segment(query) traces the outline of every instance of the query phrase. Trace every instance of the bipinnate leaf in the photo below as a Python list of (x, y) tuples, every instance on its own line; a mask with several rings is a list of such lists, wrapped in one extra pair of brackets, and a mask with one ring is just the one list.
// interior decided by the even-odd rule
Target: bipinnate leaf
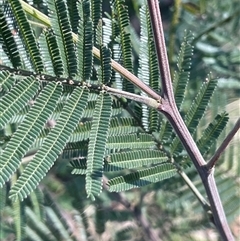
[[(184, 119), (185, 122), (188, 129), (192, 136), (194, 134), (200, 122), (203, 117), (206, 110), (210, 102), (212, 96), (217, 85), (217, 81), (208, 77), (204, 83), (202, 85), (195, 99), (193, 100), (191, 105)], [(181, 144), (180, 146), (180, 141), (178, 137), (175, 137), (171, 144), (171, 151), (172, 153), (176, 153), (181, 152), (182, 148)]]
[(107, 160), (105, 169), (107, 170), (105, 171), (117, 171), (125, 169), (135, 169), (152, 165), (154, 164), (155, 165), (160, 163), (165, 162), (169, 159), (168, 158), (162, 151), (156, 150), (144, 149), (142, 150), (131, 151), (116, 153), (111, 154), (105, 159)]
[(48, 1), (49, 13), (53, 32), (54, 32), (55, 36), (57, 36), (56, 40), (59, 47), (61, 58), (62, 56), (63, 65), (65, 72), (66, 75), (71, 77), (76, 75), (77, 73), (77, 64), (75, 51), (75, 47), (73, 41), (70, 22), (69, 14), (66, 1), (58, 0), (54, 0), (56, 1)]
[(20, 56), (16, 43), (14, 39), (14, 35), (12, 34), (11, 29), (8, 23), (7, 24), (7, 19), (2, 10), (4, 8), (0, 8), (0, 30), (1, 42), (3, 42), (2, 48), (4, 52), (8, 55), (8, 57), (12, 64), (14, 68), (17, 68), (21, 66), (21, 60)]
[(16, 113), (18, 113), (26, 104), (37, 92), (40, 84), (31, 77), (28, 78), (24, 79), (20, 82), (14, 87), (11, 90), (8, 94), (4, 95), (4, 96), (0, 101), (0, 129), (2, 129)]
[(36, 72), (43, 72), (44, 68), (44, 64), (41, 57), (40, 50), (35, 37), (33, 29), (30, 24), (28, 20), (25, 12), (22, 7), (20, 0), (16, 0), (12, 1), (7, 1), (10, 5), (16, 21), (18, 26), (17, 28), (21, 34), (22, 38), (24, 42), (25, 46), (24, 46), (31, 60), (31, 62)]
[(109, 191), (114, 192), (118, 192), (127, 190), (147, 185), (149, 184), (158, 182), (169, 178), (173, 176), (177, 173), (177, 170), (172, 163), (163, 163), (162, 164), (146, 169), (138, 171), (128, 174), (124, 176), (120, 176), (112, 179), (108, 181)]
[(27, 197), (30, 192), (36, 188), (36, 187), (54, 163), (58, 156), (62, 151), (68, 140), (71, 134), (76, 127), (87, 103), (88, 97), (88, 91), (79, 87), (74, 90), (66, 104), (63, 109), (55, 127), (51, 131), (31, 162), (27, 166), (24, 170), (22, 174), (13, 187), (10, 192), (10, 198), (14, 200), (18, 198), (21, 200)]
[(222, 132), (226, 126), (229, 118), (227, 113), (225, 112), (220, 115), (217, 115), (214, 120), (214, 121), (209, 124), (208, 126), (204, 131), (201, 137), (197, 142), (197, 145), (202, 154), (203, 155), (207, 153), (211, 147), (217, 140), (219, 136)]
[[(36, 100), (34, 105), (28, 113), (21, 124), (17, 130), (13, 135), (3, 152), (0, 159), (0, 187), (11, 177), (11, 175), (15, 172), (19, 165), (23, 156), (24, 156), (31, 146), (40, 132), (43, 128), (48, 119), (54, 110), (56, 104), (61, 95), (62, 90), (61, 86), (55, 83), (49, 83), (43, 90)], [(38, 84), (36, 86), (38, 89)]]
[(11, 89), (13, 85), (16, 81), (16, 80), (12, 74), (8, 71), (0, 71), (0, 89), (1, 93), (3, 91), (7, 92)]
[(99, 195), (102, 189), (102, 182), (103, 164), (104, 156), (106, 148), (106, 144), (108, 136), (112, 107), (112, 99), (110, 95), (106, 94), (100, 94), (98, 98), (95, 110), (93, 116), (93, 121), (89, 140), (89, 144), (87, 160), (86, 183), (86, 189), (88, 196), (94, 199), (94, 196)]

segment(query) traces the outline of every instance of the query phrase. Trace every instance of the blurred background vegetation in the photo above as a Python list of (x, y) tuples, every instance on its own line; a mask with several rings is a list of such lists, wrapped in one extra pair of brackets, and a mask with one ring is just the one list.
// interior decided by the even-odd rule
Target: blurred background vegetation
[[(29, 196), (21, 205), (25, 212), (20, 221), (25, 220), (26, 226), (22, 227), (26, 235), (23, 240), (80, 240), (102, 240), (106, 241), (115, 240), (132, 240), (136, 241), (153, 240), (219, 240), (218, 235), (209, 221), (208, 217), (194, 196), (179, 177), (172, 178), (154, 185), (121, 193), (109, 193), (106, 189), (94, 203), (86, 198), (84, 177), (72, 175), (69, 161), (59, 158), (38, 189)], [(216, 0), (194, 0), (190, 1), (170, 0), (162, 0), (160, 4), (172, 73), (176, 67), (177, 56), (185, 30), (192, 31), (195, 37), (194, 44), (194, 52), (191, 72), (190, 85), (187, 91), (188, 98), (184, 105), (187, 110), (196, 94), (196, 90), (210, 73), (219, 80), (218, 88), (209, 107), (206, 119), (202, 122), (196, 135), (200, 134), (219, 111), (226, 110), (229, 114), (230, 120), (221, 140), (227, 134), (240, 115), (240, 45), (239, 41), (240, 31), (239, 25), (240, 7), (239, 0), (220, 1)], [(240, 137), (238, 132), (222, 157), (215, 175), (229, 223), (235, 236), (239, 237), (240, 232), (239, 203), (240, 193), (236, 191), (239, 186), (239, 154), (238, 145)], [(22, 211), (5, 199), (8, 187), (1, 189), (1, 220), (0, 238), (4, 241), (15, 240), (17, 233), (21, 231), (16, 229), (18, 220), (17, 215)], [(126, 0), (132, 25), (131, 33), (135, 67), (136, 70), (138, 63), (140, 26), (139, 19), (139, 8), (144, 0)], [(195, 184), (204, 195), (200, 180), (196, 176), (196, 171), (191, 167), (186, 170)], [(110, 12), (109, 1), (103, 0), (104, 7), (103, 12)], [(231, 195), (234, 202), (224, 202), (225, 197)], [(216, 142), (211, 154), (220, 145)], [(39, 10), (38, 1), (32, 1)], [(7, 206), (2, 208), (7, 201)]]

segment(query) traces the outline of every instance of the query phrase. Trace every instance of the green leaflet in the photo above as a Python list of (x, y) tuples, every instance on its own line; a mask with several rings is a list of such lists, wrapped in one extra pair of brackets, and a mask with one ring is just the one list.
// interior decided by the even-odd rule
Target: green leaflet
[[(91, 17), (93, 24), (93, 30), (96, 31), (97, 27), (98, 24), (100, 19), (102, 19), (102, 0), (91, 0)], [(96, 32), (94, 32), (94, 41), (95, 43)]]
[(80, 19), (78, 27), (78, 36), (77, 49), (78, 71), (78, 76), (79, 76), (81, 80), (87, 80), (91, 77), (93, 65), (93, 56), (92, 52), (93, 44), (93, 25), (92, 20), (90, 16), (90, 9), (89, 2), (85, 0), (78, 2), (78, 11)]
[(7, 188), (5, 184), (1, 189), (0, 187), (0, 212), (1, 214), (4, 209), (6, 205), (7, 197)]
[(173, 164), (169, 163), (164, 163), (157, 166), (142, 170), (122, 176), (111, 179), (108, 183), (109, 189), (109, 191), (113, 192), (117, 192), (129, 190), (129, 189), (143, 186), (158, 182), (169, 178), (173, 176), (177, 173), (177, 171)]
[(190, 75), (191, 64), (193, 53), (193, 47), (192, 43), (193, 39), (193, 34), (190, 32), (185, 32), (185, 35), (179, 51), (177, 63), (177, 71), (175, 71), (173, 81), (173, 86), (176, 104), (179, 110), (180, 108), (181, 110), (182, 103), (184, 99), (186, 88), (188, 84)]
[(100, 94), (98, 98), (95, 110), (93, 116), (93, 121), (90, 133), (87, 160), (86, 183), (86, 189), (88, 196), (94, 199), (94, 197), (100, 194), (102, 187), (103, 160), (106, 148), (106, 145), (110, 123), (112, 106), (112, 99), (110, 95), (106, 94)]
[(101, 67), (98, 69), (97, 74), (99, 82), (105, 84), (109, 84), (111, 80), (112, 71), (111, 62), (111, 51), (102, 43), (104, 42), (103, 31), (102, 21), (99, 21), (97, 28), (97, 34), (96, 38), (98, 47), (99, 45), (100, 53), (101, 62), (100, 60)]
[[(59, 0), (55, 0), (57, 1), (48, 1), (48, 5), (50, 14), (50, 19), (52, 26), (52, 30), (56, 36), (57, 44), (59, 48), (61, 57), (63, 64), (64, 70), (64, 74), (65, 76), (74, 77), (77, 73), (77, 62), (76, 58), (75, 49), (72, 36), (72, 32), (67, 6), (65, 1)], [(49, 37), (48, 42), (54, 46), (56, 46), (55, 38), (50, 36)], [(54, 53), (51, 48), (51, 50), (53, 57), (59, 59), (59, 56), (56, 55), (58, 51), (54, 50), (56, 52)]]
[(28, 20), (19, 0), (15, 0), (13, 1), (8, 1), (11, 6), (14, 16), (18, 24), (18, 26), (25, 44), (26, 52), (28, 53), (34, 68), (37, 72), (43, 72), (44, 68), (44, 66), (43, 62), (41, 58), (41, 54), (37, 44), (37, 42), (32, 29), (28, 21)]
[(68, 0), (67, 3), (69, 14), (69, 16), (71, 24), (72, 31), (73, 31), (76, 35), (78, 26), (79, 18), (78, 11), (77, 7), (78, 1), (74, 0)]
[(0, 129), (2, 129), (11, 119), (17, 113), (23, 108), (26, 104), (37, 92), (39, 87), (39, 83), (33, 80), (35, 79), (31, 77), (24, 79), (14, 86), (15, 87), (11, 89), (11, 91), (6, 94), (0, 101)]
[[(218, 83), (214, 80), (210, 79), (207, 78), (207, 79), (202, 85), (198, 94), (192, 103), (192, 104), (189, 110), (184, 119), (185, 122), (188, 129), (191, 134), (194, 134), (199, 123), (203, 116), (210, 101), (217, 84)], [(171, 151), (172, 153), (181, 151), (182, 150), (182, 146), (180, 146), (180, 141), (178, 137), (175, 137), (171, 145)]]
[(44, 61), (46, 67), (45, 67), (48, 72), (53, 73), (57, 76), (62, 76), (64, 72), (63, 61), (61, 57), (61, 56), (57, 41), (57, 37), (54, 34), (50, 29), (46, 29), (43, 34), (39, 37), (39, 43), (41, 47), (41, 51)]
[(107, 147), (109, 149), (134, 149), (132, 148), (140, 149), (144, 149), (153, 148), (155, 145), (155, 141), (154, 143), (152, 135), (139, 133), (139, 137), (137, 134), (128, 134), (116, 136), (111, 136), (108, 138)]
[[(120, 47), (121, 49), (123, 66), (128, 70), (133, 73), (132, 55), (132, 51), (130, 35), (129, 31), (126, 30), (129, 26), (129, 18), (128, 14), (127, 7), (124, 0), (113, 0), (111, 1), (112, 11), (112, 21), (113, 21), (119, 26), (112, 27), (113, 31), (117, 31), (118, 33), (117, 37), (120, 38)], [(123, 79), (123, 90), (133, 93), (134, 89), (134, 85), (132, 83), (125, 79)], [(113, 33), (114, 39), (115, 37), (115, 33)]]
[[(137, 124), (133, 118), (111, 118), (110, 123), (109, 136), (116, 136), (129, 134), (136, 133), (139, 129), (138, 125)], [(87, 121), (85, 122), (80, 122), (79, 124), (69, 138), (69, 143), (74, 143), (83, 141), (89, 139), (91, 127), (92, 125), (92, 121)], [(33, 148), (39, 148), (39, 147), (43, 141), (47, 136), (49, 131), (49, 130), (44, 129), (41, 133), (36, 140), (32, 147)], [(78, 151), (80, 147), (76, 145), (76, 147), (72, 148), (69, 149)], [(85, 109), (82, 117), (85, 118), (86, 109)], [(114, 112), (112, 108), (112, 116)], [(68, 151), (65, 147), (64, 152), (67, 150)], [(91, 111), (94, 112), (94, 109)]]
[[(192, 47), (193, 36), (191, 32), (189, 33), (185, 32), (185, 35), (179, 51), (177, 63), (177, 69), (174, 73), (173, 83), (173, 87), (176, 104), (179, 110), (180, 109), (181, 109), (184, 98), (186, 94), (186, 88), (188, 85), (190, 75), (191, 61), (193, 53), (193, 45)], [(173, 134), (173, 129), (171, 125), (168, 121), (166, 122), (164, 118), (161, 123), (160, 134), (159, 139), (163, 142), (171, 142), (171, 141)]]
[(32, 161), (27, 165), (22, 174), (13, 187), (10, 192), (10, 197), (14, 200), (18, 198), (21, 200), (25, 198), (35, 188), (51, 167), (54, 163), (59, 154), (61, 153), (68, 140), (70, 135), (74, 130), (80, 119), (87, 102), (88, 96), (88, 91), (79, 87), (74, 90), (69, 99), (67, 103), (64, 107), (58, 120), (56, 125), (49, 134), (47, 138), (42, 145)]
[(96, 232), (101, 235), (105, 230), (106, 225), (107, 221), (105, 214), (105, 211), (103, 207), (102, 209), (100, 205), (100, 209), (99, 207), (96, 211), (95, 218), (95, 222)]
[(1, 172), (0, 181), (0, 187), (11, 177), (11, 175), (15, 172), (19, 165), (23, 156), (24, 156), (31, 146), (46, 122), (49, 117), (53, 111), (56, 103), (61, 95), (62, 87), (55, 83), (49, 83), (44, 89), (38, 97), (34, 105), (28, 113), (21, 124), (8, 143), (1, 156), (0, 163), (0, 174)]
[(139, 130), (139, 127), (136, 122), (133, 118), (125, 118), (121, 117), (123, 118), (112, 118), (111, 121), (110, 125), (109, 136), (117, 136), (126, 134), (135, 133)]
[(228, 119), (228, 114), (225, 112), (220, 115), (217, 115), (212, 123), (210, 123), (206, 129), (204, 131), (201, 137), (197, 142), (197, 145), (199, 149), (202, 154), (203, 155), (207, 153), (213, 144), (214, 143), (215, 143), (219, 136), (226, 126), (229, 118)]
[(86, 159), (77, 159), (79, 160), (74, 160), (69, 163), (72, 165), (73, 169), (71, 173), (71, 174), (80, 175), (86, 175), (87, 170)]
[(14, 68), (17, 68), (21, 66), (21, 60), (14, 37), (8, 25), (4, 15), (1, 9), (0, 10), (0, 35), (4, 43), (3, 46), (3, 50), (5, 51), (9, 58)]
[(62, 154), (61, 157), (61, 158), (66, 159), (71, 159), (75, 157), (80, 158), (85, 157), (87, 156), (88, 144), (89, 141), (87, 140), (84, 141), (76, 142), (71, 143), (69, 142), (64, 149)]
[[(157, 91), (159, 90), (159, 78), (158, 63), (157, 61), (155, 47), (153, 39), (151, 38), (152, 34), (151, 24), (149, 16), (149, 12), (145, 4), (143, 4), (140, 10), (141, 29), (140, 38), (139, 66), (138, 76), (144, 83), (148, 84), (152, 88)], [(150, 109), (144, 105), (142, 107), (142, 121), (143, 125), (147, 131), (156, 131), (158, 124), (159, 113), (154, 109)], [(141, 92), (142, 95), (146, 95), (142, 90)]]
[(2, 91), (2, 90), (6, 92), (8, 92), (12, 86), (16, 81), (16, 79), (14, 79), (12, 75), (7, 71), (1, 71), (0, 74), (0, 91)]
[[(142, 167), (150, 166), (154, 164), (158, 164), (163, 162), (167, 162), (168, 158), (162, 151), (154, 150), (149, 150), (145, 149), (147, 150), (142, 150), (123, 152), (111, 154), (105, 157), (104, 168), (103, 167), (104, 172), (109, 172), (125, 170), (130, 169), (136, 169)], [(81, 175), (86, 174), (86, 159), (82, 157), (76, 160), (74, 160), (70, 162), (73, 168), (72, 174), (79, 174)]]
[(66, 225), (64, 228), (64, 224), (61, 222), (65, 222), (60, 220), (65, 218), (63, 217), (58, 217), (57, 213), (53, 210), (51, 206), (49, 207), (45, 207), (46, 216), (47, 216), (50, 221), (51, 219), (52, 226), (53, 224), (54, 231), (60, 234), (61, 240), (72, 240), (71, 238), (72, 234), (67, 230), (70, 228)]
[(106, 171), (117, 171), (125, 169), (136, 169), (140, 167), (149, 166), (153, 164), (162, 163), (160, 162), (165, 162), (169, 159), (168, 158), (163, 152), (156, 150), (151, 150), (145, 149), (147, 150), (141, 150), (125, 152), (110, 154), (110, 155), (106, 157)]

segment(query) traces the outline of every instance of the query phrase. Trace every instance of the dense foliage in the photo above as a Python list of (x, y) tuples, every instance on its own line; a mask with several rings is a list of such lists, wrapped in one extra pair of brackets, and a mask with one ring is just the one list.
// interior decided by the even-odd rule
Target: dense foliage
[[(160, 79), (148, 10), (145, 1), (133, 1), (113, 0), (108, 4), (101, 0), (61, 1), (37, 1), (2, 1), (0, 11), (0, 101), (0, 149), (1, 153), (0, 168), (0, 182), (1, 240), (7, 240), (12, 236), (14, 240), (148, 240), (155, 236), (162, 240), (180, 240), (184, 236), (188, 240), (199, 240), (195, 232), (200, 231), (205, 240), (210, 238), (206, 236), (212, 229), (199, 201), (188, 186), (183, 176), (189, 176), (201, 197), (205, 197), (204, 189), (181, 143), (168, 121), (155, 110), (122, 96), (113, 96), (107, 93), (103, 86), (107, 86), (146, 97), (146, 94), (116, 72), (111, 64), (111, 58), (135, 74), (157, 92), (161, 92)], [(169, 6), (163, 4), (162, 10), (176, 102), (187, 126), (205, 159), (210, 158), (239, 115), (239, 102), (236, 98), (240, 93), (239, 78), (240, 49), (238, 45), (239, 25), (239, 8), (234, 0), (224, 3), (212, 0), (187, 3), (176, 1)], [(233, 224), (239, 214), (239, 195), (237, 177), (239, 173), (237, 136), (223, 156), (215, 173), (216, 179), (228, 221)], [(99, 55), (91, 49), (95, 46), (100, 50)], [(140, 25), (139, 33), (136, 24), (137, 20)], [(34, 12), (30, 5), (39, 10)], [(216, 234), (212, 240), (218, 240)], [(131, 14), (130, 22), (128, 6)]]

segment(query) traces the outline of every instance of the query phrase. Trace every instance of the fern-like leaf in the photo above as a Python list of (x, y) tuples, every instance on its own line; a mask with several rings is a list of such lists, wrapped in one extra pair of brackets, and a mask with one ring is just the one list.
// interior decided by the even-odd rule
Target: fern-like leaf
[(88, 80), (90, 77), (92, 72), (93, 62), (92, 47), (93, 49), (93, 30), (92, 21), (90, 17), (90, 10), (89, 1), (83, 0), (78, 2), (78, 10), (80, 18), (78, 30), (77, 54), (78, 64), (78, 74), (81, 80)]
[[(168, 161), (168, 157), (162, 152), (157, 150), (139, 150), (137, 151), (131, 151), (111, 154), (105, 157), (105, 161), (103, 170), (105, 171), (103, 172), (109, 172), (120, 171), (126, 169), (130, 169), (149, 166), (155, 164), (157, 164)], [(70, 163), (74, 169), (73, 168), (72, 174), (78, 174), (82, 175), (86, 174), (86, 169), (87, 167), (86, 162), (86, 158), (82, 157), (71, 161)]]
[(28, 78), (24, 79), (20, 82), (7, 94), (1, 99), (0, 104), (0, 111), (1, 109), (0, 116), (0, 129), (2, 129), (16, 113), (18, 113), (31, 98), (35, 95), (38, 90), (40, 84), (31, 77)]
[(74, 0), (68, 0), (67, 3), (69, 14), (72, 30), (75, 34), (77, 34), (77, 30), (78, 26), (79, 16), (77, 7), (78, 1)]
[[(140, 42), (139, 64), (140, 66), (138, 75), (140, 79), (148, 85), (155, 90), (159, 90), (159, 74), (157, 61), (155, 47), (153, 39), (147, 36), (152, 36), (152, 31), (150, 19), (148, 10), (145, 4), (143, 4), (140, 10), (141, 29)], [(156, 110), (147, 108), (144, 104), (142, 107), (142, 122), (147, 131), (155, 131), (157, 128), (159, 115)], [(142, 90), (141, 92), (142, 95), (146, 95)]]
[(139, 136), (136, 134), (125, 134), (127, 135), (111, 136), (108, 139), (107, 148), (110, 149), (150, 149), (154, 148), (155, 144), (155, 143), (153, 140), (152, 135), (146, 134), (140, 134)]
[(215, 143), (219, 136), (226, 126), (227, 123), (229, 118), (228, 119), (228, 114), (224, 112), (220, 115), (217, 115), (212, 123), (211, 122), (203, 133), (201, 137), (197, 142), (197, 145), (202, 154), (203, 155), (207, 153), (213, 144), (214, 143)]
[(177, 171), (173, 164), (169, 163), (164, 163), (157, 166), (142, 170), (129, 174), (111, 179), (108, 183), (109, 189), (109, 191), (114, 192), (118, 192), (128, 190), (132, 188), (134, 188), (144, 186), (149, 184), (158, 182), (169, 178), (173, 176), (177, 173)]
[(93, 122), (90, 134), (87, 161), (86, 184), (86, 189), (88, 196), (94, 199), (94, 196), (99, 195), (101, 191), (102, 187), (102, 182), (103, 162), (108, 134), (108, 129), (109, 131), (111, 113), (112, 99), (110, 95), (100, 94), (99, 96), (93, 116)]
[(3, 92), (8, 92), (13, 85), (16, 81), (15, 77), (14, 79), (13, 76), (7, 71), (0, 71), (0, 94), (3, 90)]
[[(192, 33), (185, 33), (185, 35), (183, 41), (181, 45), (179, 54), (178, 55), (177, 65), (177, 69), (174, 74), (173, 83), (173, 87), (175, 98), (176, 104), (179, 110), (181, 108), (184, 99), (184, 97), (186, 94), (186, 88), (189, 81), (191, 64), (191, 60), (193, 53), (193, 47), (191, 43), (192, 43), (193, 37)], [(160, 135), (159, 137), (162, 142), (167, 142), (171, 141), (172, 133), (173, 133), (173, 129), (169, 122), (164, 120), (161, 122)]]
[(65, 74), (69, 77), (74, 77), (77, 73), (77, 63), (76, 58), (75, 49), (72, 36), (72, 32), (67, 6), (65, 1), (59, 0), (55, 0), (57, 1), (48, 1), (48, 5), (50, 14), (50, 20), (52, 25), (52, 29), (54, 33), (55, 33), (57, 37), (57, 41), (65, 69)]
[[(127, 31), (127, 27), (129, 27), (129, 18), (128, 14), (127, 7), (124, 0), (113, 0), (112, 3), (114, 7), (116, 16), (113, 16), (113, 21), (116, 21), (119, 25), (120, 34), (119, 36), (120, 38), (122, 57), (123, 66), (131, 72), (133, 71), (132, 58), (132, 51), (130, 35), (129, 31)], [(130, 92), (133, 92), (134, 88), (133, 84), (128, 81), (128, 80), (124, 79), (123, 82), (123, 90)]]
[(0, 161), (0, 174), (1, 172), (0, 181), (0, 185), (1, 185), (10, 178), (11, 175), (15, 172), (19, 165), (22, 157), (24, 156), (31, 146), (33, 142), (43, 127), (50, 115), (53, 111), (55, 105), (61, 94), (61, 86), (55, 83), (51, 83), (47, 85), (36, 100), (36, 102), (32, 108), (26, 116), (24, 120), (12, 137), (3, 152)]
[(167, 162), (168, 158), (163, 152), (156, 150), (140, 150), (136, 151), (133, 151), (125, 152), (110, 154), (110, 155), (106, 157), (106, 171), (117, 171), (125, 169), (131, 169), (146, 166), (163, 162)]
[[(218, 83), (214, 80), (210, 79), (207, 78), (205, 82), (203, 83), (199, 92), (192, 104), (189, 110), (184, 119), (187, 126), (191, 134), (194, 134), (199, 123), (203, 116), (210, 101), (217, 84)], [(173, 141), (171, 147), (171, 153), (178, 152), (183, 148), (180, 145), (180, 141), (178, 137), (176, 137)]]
[(16, 1), (9, 1), (9, 3), (12, 9), (14, 16), (16, 20), (23, 39), (25, 44), (25, 47), (33, 65), (35, 70), (39, 73), (43, 72), (44, 68), (44, 65), (42, 60), (41, 57), (40, 51), (38, 47), (36, 39), (33, 33), (33, 31), (29, 23), (25, 13), (23, 9), (19, 0), (14, 0)]
[[(97, 29), (97, 25), (98, 25), (100, 19), (102, 19), (102, 0), (91, 0), (91, 18), (93, 23), (93, 27), (94, 31)], [(94, 41), (95, 43), (95, 39), (96, 33), (94, 33)]]
[(110, 82), (112, 70), (111, 65), (111, 51), (107, 47), (103, 45), (102, 26), (102, 22), (100, 21), (98, 26), (97, 37), (98, 43), (100, 47), (101, 66), (98, 71), (98, 78), (100, 83), (108, 84)]
[(88, 97), (88, 92), (84, 89), (80, 88), (76, 88), (70, 97), (67, 103), (64, 107), (55, 127), (51, 131), (32, 161), (27, 165), (22, 174), (13, 187), (10, 192), (10, 196), (14, 201), (17, 197), (21, 200), (27, 196), (39, 183), (44, 176), (54, 163), (59, 154), (61, 153), (68, 140), (70, 135), (76, 127), (86, 105)]
[(181, 106), (184, 98), (187, 85), (189, 80), (191, 64), (191, 61), (193, 53), (193, 45), (192, 47), (193, 36), (191, 32), (187, 33), (186, 32), (183, 41), (181, 45), (179, 55), (178, 53), (177, 67), (177, 71), (175, 71), (173, 81), (173, 86), (176, 104), (179, 109), (181, 109)]
[(1, 9), (0, 10), (0, 35), (3, 42), (3, 50), (5, 51), (9, 58), (14, 68), (17, 68), (21, 66), (21, 60), (14, 37), (8, 25), (4, 15)]
[(49, 30), (44, 30), (44, 37), (43, 41), (41, 38), (43, 36), (40, 36), (39, 41), (41, 44), (41, 51), (43, 54), (43, 59), (46, 60), (45, 63), (46, 69), (49, 72), (50, 67), (54, 68), (53, 69), (54, 74), (57, 76), (62, 76), (64, 72), (63, 63), (61, 56), (61, 53), (59, 49), (57, 41), (57, 37), (54, 35), (53, 31)]
[(133, 118), (112, 118), (111, 121), (109, 133), (109, 136), (117, 136), (126, 134), (135, 133), (139, 130), (139, 127), (136, 122)]

